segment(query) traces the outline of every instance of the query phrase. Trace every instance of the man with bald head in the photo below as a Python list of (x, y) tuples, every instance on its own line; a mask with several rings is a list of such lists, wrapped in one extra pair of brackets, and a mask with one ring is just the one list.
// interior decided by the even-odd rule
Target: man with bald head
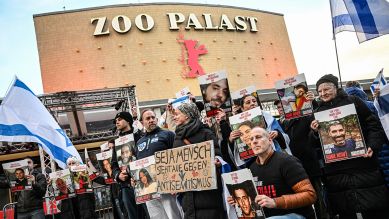
[[(314, 212), (311, 206), (316, 201), (316, 194), (303, 167), (298, 159), (288, 154), (274, 151), (272, 145), (272, 140), (269, 134), (265, 129), (258, 127), (254, 127), (250, 133), (250, 146), (257, 158), (249, 167), (253, 175), (259, 195), (255, 198), (255, 202), (262, 206), (267, 217), (276, 216), (283, 216), (286, 218), (315, 218)], [(235, 204), (231, 196), (228, 200), (230, 204)]]

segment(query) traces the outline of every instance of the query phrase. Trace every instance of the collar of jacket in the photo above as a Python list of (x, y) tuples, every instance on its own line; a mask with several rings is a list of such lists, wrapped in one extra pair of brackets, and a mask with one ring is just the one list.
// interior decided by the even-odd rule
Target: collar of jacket
[(133, 131), (131, 130), (123, 132), (119, 132), (119, 136), (124, 136), (129, 134), (133, 134)]
[(161, 129), (158, 125), (155, 129), (150, 132), (145, 131), (147, 132), (145, 132), (145, 136), (152, 135), (160, 131)]

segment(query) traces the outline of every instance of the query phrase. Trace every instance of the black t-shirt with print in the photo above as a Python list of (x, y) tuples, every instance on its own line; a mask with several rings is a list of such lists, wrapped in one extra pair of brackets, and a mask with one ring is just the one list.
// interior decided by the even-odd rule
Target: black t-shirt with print
[[(287, 194), (294, 194), (292, 187), (299, 182), (303, 180), (308, 179), (308, 175), (306, 173), (299, 160), (293, 156), (280, 152), (274, 152), (264, 165), (261, 165), (254, 161), (250, 166), (250, 169), (253, 175), (259, 195), (265, 195), (272, 198), (280, 197)], [(313, 208), (310, 206), (294, 209), (274, 209), (264, 208), (266, 217), (294, 213), (302, 215), (308, 218), (314, 215)]]

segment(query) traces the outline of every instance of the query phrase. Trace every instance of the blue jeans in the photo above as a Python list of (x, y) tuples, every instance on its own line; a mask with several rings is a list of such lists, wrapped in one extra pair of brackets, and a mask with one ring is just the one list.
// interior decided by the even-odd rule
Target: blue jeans
[(132, 188), (128, 187), (122, 187), (121, 190), (121, 198), (124, 206), (127, 212), (127, 217), (125, 218), (132, 219), (136, 219), (137, 217), (137, 208), (135, 200), (134, 190)]
[(289, 214), (278, 216), (267, 217), (267, 219), (305, 219), (305, 217), (301, 215), (293, 213), (292, 213), (290, 214)]
[(30, 212), (17, 213), (17, 218), (20, 219), (45, 219), (45, 217), (43, 209), (37, 209), (39, 210), (34, 210)]

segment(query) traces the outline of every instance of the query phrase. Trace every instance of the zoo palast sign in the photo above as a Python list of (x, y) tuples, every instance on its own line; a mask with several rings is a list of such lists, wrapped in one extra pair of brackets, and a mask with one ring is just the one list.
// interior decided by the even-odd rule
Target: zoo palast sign
[[(181, 26), (188, 30), (216, 30), (239, 31), (243, 31), (258, 32), (257, 25), (258, 19), (255, 17), (235, 16), (233, 19), (224, 14), (220, 15), (219, 22), (215, 22), (211, 14), (203, 13), (200, 18), (193, 13), (190, 13), (186, 17), (183, 13), (166, 13), (169, 24), (169, 30), (179, 30)], [(118, 33), (124, 34), (130, 31), (132, 26), (131, 18), (124, 15), (116, 15), (109, 23), (109, 18), (105, 17), (96, 17), (91, 19), (91, 23), (95, 25), (95, 30), (93, 34), (94, 36), (109, 35), (112, 30)], [(138, 14), (134, 19), (136, 28), (145, 32), (152, 30), (155, 25), (154, 18), (147, 14)]]

